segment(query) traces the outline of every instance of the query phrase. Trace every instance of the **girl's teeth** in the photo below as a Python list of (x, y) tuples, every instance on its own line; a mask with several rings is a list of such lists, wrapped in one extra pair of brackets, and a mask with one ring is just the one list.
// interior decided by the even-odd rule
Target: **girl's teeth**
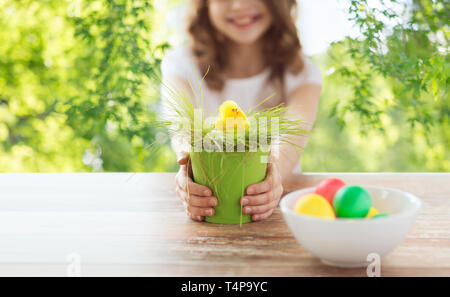
[(246, 17), (244, 18), (236, 19), (235, 22), (236, 24), (241, 25), (246, 25), (252, 22), (252, 18), (250, 17)]

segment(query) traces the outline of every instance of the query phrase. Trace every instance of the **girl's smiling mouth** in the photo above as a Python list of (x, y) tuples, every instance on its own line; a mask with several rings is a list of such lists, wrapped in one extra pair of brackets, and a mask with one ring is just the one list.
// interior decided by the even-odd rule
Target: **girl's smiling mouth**
[(259, 14), (248, 14), (246, 15), (241, 15), (227, 18), (227, 22), (230, 23), (236, 27), (240, 29), (244, 29), (249, 27), (251, 26), (261, 19), (263, 17)]

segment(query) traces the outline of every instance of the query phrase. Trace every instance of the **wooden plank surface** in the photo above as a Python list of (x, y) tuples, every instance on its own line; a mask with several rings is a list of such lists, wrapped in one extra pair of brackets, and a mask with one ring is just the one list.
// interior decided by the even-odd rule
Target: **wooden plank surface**
[[(173, 173), (107, 173), (103, 174), (0, 174), (0, 275), (50, 275), (65, 276), (75, 263), (80, 263), (81, 275), (174, 276), (366, 276), (365, 268), (343, 269), (326, 266), (297, 243), (284, 222), (278, 208), (268, 220), (237, 226), (194, 222), (187, 218), (174, 192)], [(393, 187), (411, 192), (422, 199), (423, 207), (413, 228), (404, 242), (382, 260), (381, 276), (450, 276), (450, 173), (307, 173), (295, 176), (284, 184), (287, 191), (315, 185), (324, 178), (332, 176), (342, 178), (348, 183)]]

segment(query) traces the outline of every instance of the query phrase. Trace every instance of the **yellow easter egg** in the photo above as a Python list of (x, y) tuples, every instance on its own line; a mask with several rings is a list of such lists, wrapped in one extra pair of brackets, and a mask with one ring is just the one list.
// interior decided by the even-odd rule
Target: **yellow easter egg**
[(312, 216), (327, 219), (335, 219), (335, 214), (331, 205), (325, 198), (317, 194), (311, 193), (303, 196), (299, 198), (293, 210), (298, 213)]
[(367, 215), (366, 214), (366, 218), (371, 218), (379, 214), (379, 212), (373, 207), (371, 207)]

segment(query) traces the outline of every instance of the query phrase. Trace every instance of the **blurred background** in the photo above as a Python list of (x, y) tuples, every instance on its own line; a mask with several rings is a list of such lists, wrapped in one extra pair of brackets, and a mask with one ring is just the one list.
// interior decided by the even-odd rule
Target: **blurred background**
[[(176, 171), (177, 167), (174, 154), (167, 144), (151, 145), (168, 137), (153, 125), (159, 106), (159, 87), (154, 77), (158, 75), (160, 63), (166, 49), (186, 43), (183, 24), (188, 0), (151, 1), (101, 0), (97, 1), (77, 0), (0, 0), (0, 164), (0, 172)], [(362, 171), (419, 171), (423, 172), (450, 171), (450, 123), (449, 68), (450, 1), (420, 0), (299, 0), (298, 27), (305, 53), (318, 64), (322, 71), (324, 83), (317, 121), (301, 160), (302, 171)]]

